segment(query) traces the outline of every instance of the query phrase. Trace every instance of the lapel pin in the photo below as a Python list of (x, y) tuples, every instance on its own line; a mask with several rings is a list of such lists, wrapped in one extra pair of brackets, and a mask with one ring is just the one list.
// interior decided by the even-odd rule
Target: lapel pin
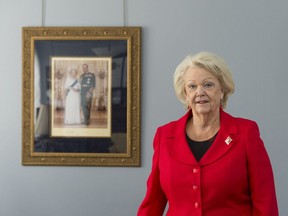
[(225, 141), (225, 142), (228, 146), (232, 141), (232, 138), (229, 136), (228, 136)]

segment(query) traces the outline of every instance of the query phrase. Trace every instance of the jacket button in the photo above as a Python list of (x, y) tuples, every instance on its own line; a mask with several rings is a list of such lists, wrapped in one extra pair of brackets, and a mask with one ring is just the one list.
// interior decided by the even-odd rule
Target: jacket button
[(198, 186), (196, 185), (194, 185), (192, 186), (194, 191), (197, 191), (198, 190)]
[(201, 205), (197, 202), (195, 202), (194, 206), (196, 207), (194, 208), (199, 208), (200, 206)]
[(198, 173), (198, 169), (197, 168), (193, 168), (192, 172), (195, 174)]

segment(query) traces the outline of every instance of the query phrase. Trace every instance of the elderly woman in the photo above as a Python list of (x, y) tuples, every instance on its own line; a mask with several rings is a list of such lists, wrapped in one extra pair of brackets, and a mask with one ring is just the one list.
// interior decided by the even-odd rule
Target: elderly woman
[(189, 111), (182, 117), (158, 128), (154, 138), (154, 152), (152, 170), (147, 182), (147, 193), (138, 211), (138, 216), (158, 216), (163, 215), (167, 201), (169, 205), (167, 215), (174, 216), (278, 216), (278, 211), (272, 167), (259, 132), (256, 122), (247, 119), (233, 117), (224, 111), (228, 98), (234, 91), (234, 83), (230, 71), (222, 58), (211, 53), (203, 52), (193, 56), (187, 56), (176, 69), (174, 76), (174, 87), (178, 98)]
[(75, 69), (71, 69), (66, 79), (64, 87), (66, 91), (66, 100), (65, 107), (64, 124), (81, 124), (80, 102), (80, 93), (81, 87), (79, 82), (77, 78), (77, 72)]

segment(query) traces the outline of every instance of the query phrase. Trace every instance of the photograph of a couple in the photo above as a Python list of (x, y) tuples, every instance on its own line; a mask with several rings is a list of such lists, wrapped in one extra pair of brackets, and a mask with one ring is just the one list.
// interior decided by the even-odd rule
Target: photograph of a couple
[(111, 67), (112, 61), (110, 57), (95, 57), (91, 58), (71, 57), (52, 57), (51, 60), (51, 91), (51, 136), (58, 136), (63, 137), (67, 136), (72, 137), (111, 137)]

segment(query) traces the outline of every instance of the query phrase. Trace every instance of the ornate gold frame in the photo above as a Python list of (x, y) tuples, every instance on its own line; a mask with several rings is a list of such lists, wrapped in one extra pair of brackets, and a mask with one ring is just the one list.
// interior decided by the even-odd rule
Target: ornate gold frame
[[(141, 27), (22, 27), (22, 34), (22, 121), (22, 165), (60, 166), (140, 166), (140, 132), (141, 60), (140, 56), (141, 52)], [(38, 133), (39, 127), (43, 130), (49, 128), (51, 111), (51, 105), (48, 93), (51, 80), (47, 74), (51, 70), (50, 59), (54, 56), (73, 56), (90, 57), (93, 56), (112, 56), (112, 63), (116, 71), (112, 78), (117, 83), (121, 83), (120, 87), (115, 83), (115, 99), (113, 103), (112, 120), (112, 136), (107, 138), (92, 137), (85, 137), (84, 133), (82, 137), (50, 137), (48, 133)], [(36, 102), (35, 98), (40, 93), (40, 107)], [(121, 78), (118, 72), (121, 67)], [(112, 50), (115, 55), (114, 58), (110, 51)]]

